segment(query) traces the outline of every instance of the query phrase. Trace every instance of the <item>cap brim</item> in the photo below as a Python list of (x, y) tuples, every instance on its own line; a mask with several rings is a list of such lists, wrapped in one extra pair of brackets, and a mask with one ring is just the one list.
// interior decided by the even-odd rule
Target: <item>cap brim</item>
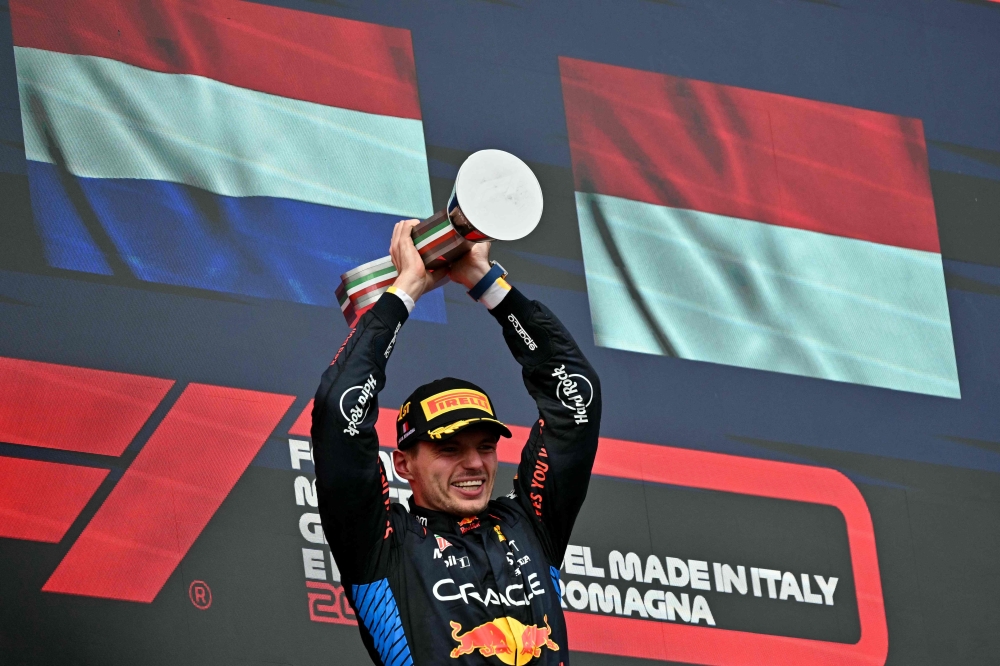
[(502, 436), (507, 438), (511, 438), (512, 434), (506, 425), (495, 419), (484, 417), (480, 417), (472, 419), (463, 419), (451, 425), (429, 431), (426, 435), (419, 439), (426, 439), (432, 442), (444, 441), (465, 430), (471, 427), (486, 427), (498, 433)]

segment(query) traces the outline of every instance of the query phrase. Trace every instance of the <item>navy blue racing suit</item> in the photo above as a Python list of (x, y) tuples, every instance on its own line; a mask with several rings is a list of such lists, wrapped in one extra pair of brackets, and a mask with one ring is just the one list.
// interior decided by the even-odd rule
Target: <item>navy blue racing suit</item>
[(504, 340), (521, 368), (524, 384), (537, 405), (539, 416), (522, 451), (513, 489), (476, 516), (456, 516), (414, 506), (410, 513), (400, 504), (390, 503), (385, 471), (381, 466), (376, 428), (379, 392), (386, 384), (385, 368), (408, 312), (400, 298), (388, 292), (362, 317), (323, 376), (315, 400), (312, 432), (319, 507), (323, 527), (359, 623), (363, 641), (374, 663), (390, 666), (444, 664), (509, 664), (568, 665), (568, 644), (559, 588), (559, 568), (576, 518), (585, 498), (597, 449), (601, 409), (600, 380), (570, 335), (549, 309), (513, 288), (490, 313), (501, 324)]

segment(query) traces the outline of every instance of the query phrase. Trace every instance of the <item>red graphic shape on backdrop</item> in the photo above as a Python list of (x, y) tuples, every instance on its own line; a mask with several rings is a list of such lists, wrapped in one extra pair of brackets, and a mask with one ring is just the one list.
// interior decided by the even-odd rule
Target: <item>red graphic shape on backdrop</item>
[[(843, 514), (846, 523), (862, 637), (856, 645), (644, 620), (611, 617), (572, 612), (565, 612), (571, 644), (575, 650), (719, 666), (751, 666), (765, 663), (774, 666), (882, 666), (887, 658), (888, 636), (873, 526), (868, 508), (859, 490), (846, 476), (832, 469), (602, 438), (593, 474), (664, 484), (834, 506)], [(511, 460), (513, 452), (508, 444), (501, 459)]]
[(0, 441), (25, 445), (113, 456), (121, 455), (174, 383), (174, 381), (142, 376), (0, 357)]
[(118, 0), (14, 0), (9, 4), (15, 45), (65, 53), (104, 57), (158, 72), (197, 75), (244, 88), (300, 100), (376, 114), (415, 119), (421, 119), (410, 34), (407, 30), (235, 0), (161, 0), (157, 2), (122, 2)]
[(109, 472), (104, 469), (7, 457), (0, 457), (0, 537), (55, 543), (60, 541)]
[(705, 212), (931, 252), (940, 252), (922, 123), (919, 119), (562, 57), (559, 59), (576, 189), (664, 206)]
[[(314, 400), (310, 399), (302, 412), (297, 418), (289, 430), (289, 434), (294, 435), (309, 437), (311, 436), (311, 427), (312, 425), (311, 416), (314, 404)], [(382, 418), (381, 412), (384, 410), (380, 410), (379, 418)]]
[(196, 384), (189, 384), (42, 589), (46, 591), (151, 603), (295, 399), (289, 396)]

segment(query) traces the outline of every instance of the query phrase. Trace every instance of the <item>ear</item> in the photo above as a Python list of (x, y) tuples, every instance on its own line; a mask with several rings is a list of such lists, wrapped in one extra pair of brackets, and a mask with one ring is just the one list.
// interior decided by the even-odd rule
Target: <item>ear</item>
[(413, 481), (413, 476), (409, 468), (410, 457), (407, 451), (394, 450), (391, 453), (394, 470), (397, 476), (409, 482)]

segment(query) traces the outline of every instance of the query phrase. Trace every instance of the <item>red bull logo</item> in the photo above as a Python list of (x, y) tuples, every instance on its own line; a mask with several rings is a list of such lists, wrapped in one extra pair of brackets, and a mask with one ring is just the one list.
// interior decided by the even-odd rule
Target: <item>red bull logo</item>
[[(523, 656), (531, 655), (529, 658), (536, 658), (541, 656), (542, 648), (546, 647), (551, 650), (555, 651), (559, 651), (559, 646), (551, 640), (552, 631), (547, 621), (547, 615), (542, 617), (545, 624), (545, 629), (541, 628), (536, 625), (524, 626), (521, 635), (521, 645), (519, 649), (519, 654)], [(526, 661), (517, 663), (528, 663)]]
[(452, 637), (459, 644), (449, 654), (454, 659), (478, 650), (483, 657), (497, 657), (503, 664), (518, 666), (527, 664), (533, 659), (541, 656), (543, 647), (558, 652), (559, 646), (551, 639), (552, 631), (545, 615), (543, 619), (545, 624), (544, 628), (533, 625), (524, 625), (515, 618), (508, 617), (498, 618), (460, 634), (461, 624), (451, 621)]
[(478, 516), (462, 518), (458, 523), (461, 533), (464, 534), (480, 527), (480, 522)]

